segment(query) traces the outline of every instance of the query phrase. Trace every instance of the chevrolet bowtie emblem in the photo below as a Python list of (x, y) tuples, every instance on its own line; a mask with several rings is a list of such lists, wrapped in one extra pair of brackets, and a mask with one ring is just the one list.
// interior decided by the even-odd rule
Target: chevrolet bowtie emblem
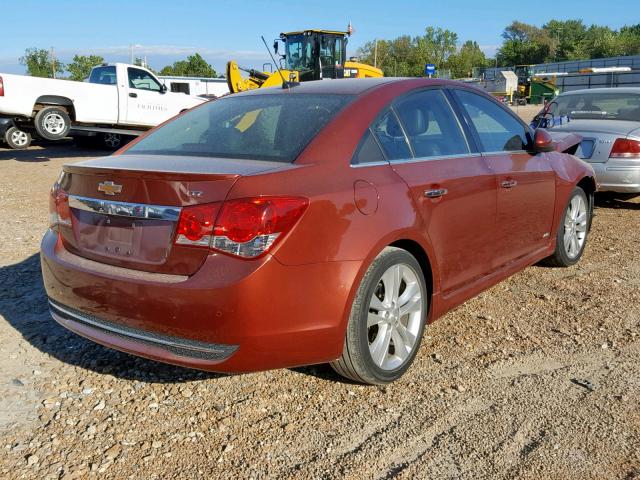
[(98, 183), (98, 191), (102, 192), (107, 195), (111, 195), (112, 196), (122, 191), (122, 185), (116, 184), (112, 181), (107, 181)]

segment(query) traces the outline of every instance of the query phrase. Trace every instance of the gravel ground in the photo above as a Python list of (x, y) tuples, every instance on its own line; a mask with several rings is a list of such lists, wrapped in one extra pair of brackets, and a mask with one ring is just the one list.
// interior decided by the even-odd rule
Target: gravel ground
[(640, 479), (640, 221), (640, 198), (626, 202), (600, 199), (586, 253), (579, 265), (565, 270), (533, 266), (470, 301), (427, 328), (417, 361), (400, 381), (387, 387), (366, 387), (341, 381), (327, 365), (235, 376), (223, 376), (192, 371), (140, 359), (96, 345), (60, 328), (48, 315), (37, 255), (40, 239), (47, 226), (47, 193), (62, 165), (97, 153), (61, 144), (19, 152), (0, 149), (0, 224), (0, 376), (0, 478), (423, 478)]

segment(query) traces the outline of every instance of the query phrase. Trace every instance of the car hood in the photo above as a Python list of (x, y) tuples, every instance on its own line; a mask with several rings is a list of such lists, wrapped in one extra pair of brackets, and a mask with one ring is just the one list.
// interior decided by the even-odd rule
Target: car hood
[(617, 120), (585, 119), (575, 119), (561, 125), (557, 125), (551, 128), (550, 131), (563, 132), (582, 132), (599, 133), (637, 136), (640, 132), (640, 122)]

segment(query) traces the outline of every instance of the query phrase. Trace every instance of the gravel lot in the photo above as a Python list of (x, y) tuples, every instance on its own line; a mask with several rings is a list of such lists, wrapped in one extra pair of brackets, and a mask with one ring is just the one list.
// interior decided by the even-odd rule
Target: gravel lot
[(20, 152), (0, 149), (0, 305), (0, 477), (5, 478), (425, 478), (640, 479), (640, 198), (624, 202), (600, 198), (586, 253), (579, 265), (565, 270), (533, 266), (458, 308), (428, 328), (416, 363), (400, 381), (387, 387), (366, 387), (341, 381), (327, 365), (235, 376), (208, 374), (155, 363), (97, 346), (59, 327), (48, 315), (39, 269), (38, 246), (47, 225), (47, 193), (63, 165), (98, 153), (59, 144)]

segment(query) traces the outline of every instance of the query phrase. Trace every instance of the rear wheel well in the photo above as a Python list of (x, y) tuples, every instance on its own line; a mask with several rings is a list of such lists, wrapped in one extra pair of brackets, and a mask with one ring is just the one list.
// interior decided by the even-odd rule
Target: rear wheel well
[(39, 97), (36, 101), (33, 109), (34, 115), (39, 111), (46, 107), (51, 106), (58, 106), (65, 110), (71, 119), (75, 122), (75, 112), (72, 100), (66, 97), (51, 95), (46, 95)]
[(426, 253), (420, 244), (412, 240), (405, 239), (394, 242), (389, 246), (403, 249), (411, 254), (418, 262), (422, 270), (427, 286), (429, 301), (429, 310), (431, 307), (431, 301), (433, 290), (433, 274), (431, 264)]

